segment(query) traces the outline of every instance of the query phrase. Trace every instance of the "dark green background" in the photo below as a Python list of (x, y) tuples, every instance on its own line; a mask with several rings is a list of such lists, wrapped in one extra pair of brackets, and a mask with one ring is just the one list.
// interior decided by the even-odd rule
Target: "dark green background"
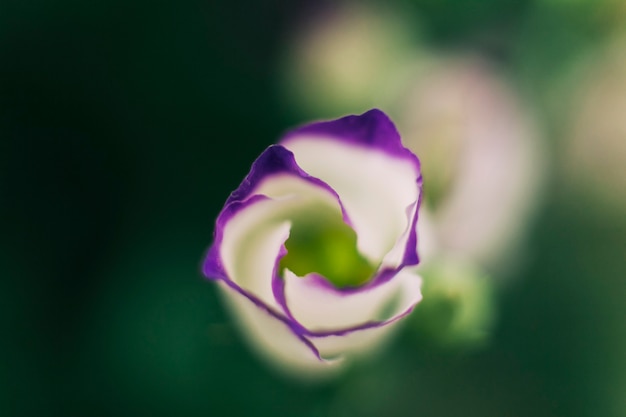
[[(347, 416), (626, 416), (626, 376), (625, 273), (626, 221), (595, 212), (593, 202), (566, 194), (555, 176), (548, 181), (548, 199), (533, 227), (529, 262), (499, 298), (499, 316), (490, 347), (474, 353), (442, 351), (405, 331), (384, 354), (354, 369), (336, 383), (320, 386), (301, 385), (276, 375), (247, 350), (218, 299), (214, 286), (201, 277), (198, 266), (211, 238), (214, 218), (255, 157), (286, 129), (304, 120), (278, 97), (276, 61), (290, 32), (315, 4), (288, 1), (228, 2), (189, 0), (156, 2), (4, 0), (0, 3), (0, 317), (0, 416), (196, 415)], [(427, 41), (436, 47), (477, 49), (501, 64), (541, 109), (541, 93), (573, 55), (600, 42), (606, 26), (593, 21), (583, 8), (559, 9), (540, 1), (406, 1), (425, 32)]]

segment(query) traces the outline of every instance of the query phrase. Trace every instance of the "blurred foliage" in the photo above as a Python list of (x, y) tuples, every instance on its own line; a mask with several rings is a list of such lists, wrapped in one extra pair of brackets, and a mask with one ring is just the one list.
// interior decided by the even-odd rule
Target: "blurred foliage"
[[(246, 173), (252, 160), (286, 128), (304, 120), (278, 97), (277, 65), (285, 41), (302, 19), (323, 4), (274, 0), (242, 3), (193, 0), (161, 2), (4, 0), (0, 5), (0, 212), (3, 227), (0, 251), (0, 322), (6, 330), (0, 346), (0, 416), (196, 415), (401, 416), (417, 414), (443, 416), (626, 416), (626, 332), (623, 300), (626, 295), (626, 220), (604, 216), (584, 194), (574, 196), (553, 177), (547, 204), (533, 229), (529, 259), (498, 300), (499, 316), (490, 344), (477, 352), (448, 351), (417, 342), (407, 330), (381, 355), (356, 367), (332, 385), (302, 386), (276, 375), (247, 350), (223, 310), (215, 288), (200, 277), (199, 262), (212, 237), (213, 222), (224, 200)], [(553, 149), (559, 150), (564, 110), (551, 87), (573, 70), (580, 57), (601, 46), (615, 28), (624, 27), (622, 1), (467, 1), (406, 0), (399, 2), (431, 48), (477, 50), (498, 62), (541, 115)]]

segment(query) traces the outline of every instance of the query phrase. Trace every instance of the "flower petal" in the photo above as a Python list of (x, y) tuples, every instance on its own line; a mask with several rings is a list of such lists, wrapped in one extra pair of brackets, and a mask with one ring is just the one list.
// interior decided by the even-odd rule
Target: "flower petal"
[(341, 360), (347, 354), (353, 357), (357, 355), (364, 355), (376, 350), (380, 345), (396, 327), (394, 322), (388, 325), (372, 327), (355, 331), (350, 333), (338, 335), (328, 335), (316, 337), (310, 337), (321, 357), (328, 360)]
[[(273, 198), (289, 195), (295, 192), (299, 192), (305, 195), (313, 190), (305, 190), (299, 189), (295, 184), (297, 183), (287, 181), (281, 184), (282, 186), (275, 184), (277, 178), (287, 179), (291, 177), (297, 178), (301, 180), (300, 185), (305, 182), (323, 189), (333, 196), (339, 201), (337, 193), (328, 185), (321, 180), (310, 175), (303, 171), (297, 163), (292, 152), (284, 147), (279, 145), (272, 145), (265, 150), (254, 162), (249, 173), (237, 189), (231, 193), (225, 204), (225, 208), (234, 201), (243, 201), (254, 195), (263, 194)], [(271, 183), (266, 180), (272, 179)]]
[[(380, 110), (372, 110), (360, 116), (348, 116), (335, 121), (318, 123), (305, 126), (287, 134), (281, 143), (294, 153), (297, 163), (304, 171), (328, 184), (338, 193), (357, 235), (358, 250), (372, 262), (379, 262), (391, 250), (407, 228), (405, 210), (419, 199), (421, 188), (420, 164), (416, 156), (402, 146), (400, 137), (392, 122)], [(412, 265), (417, 263), (416, 248), (407, 248), (415, 253), (407, 257)]]
[(382, 262), (381, 269), (385, 269), (389, 268), (394, 269), (404, 265), (413, 265), (418, 263), (417, 252), (417, 220), (418, 216), (417, 212), (420, 205), (419, 199), (406, 208), (406, 213), (407, 223), (406, 228), (402, 234), (397, 240), (393, 248), (386, 255)]
[(277, 310), (281, 309), (273, 297), (271, 285), (271, 280), (277, 266), (277, 260), (281, 253), (284, 243), (288, 238), (291, 225), (288, 221), (281, 221), (277, 216), (277, 211), (286, 205), (269, 199), (259, 199), (256, 203), (248, 205), (235, 216), (224, 227), (224, 235), (220, 251), (220, 256), (227, 279), (232, 281), (240, 287), (253, 294), (269, 306)]
[(260, 305), (256, 304), (239, 293), (224, 282), (220, 282), (220, 287), (225, 300), (236, 314), (236, 318), (243, 329), (243, 333), (260, 354), (284, 366), (286, 371), (294, 370), (323, 371), (325, 367), (329, 371), (339, 365), (341, 361), (328, 361), (321, 359), (317, 350), (310, 341), (299, 335), (289, 326), (289, 322), (283, 321), (272, 315)]
[(335, 288), (322, 277), (316, 274), (308, 274), (304, 277), (298, 277), (289, 270), (285, 270), (283, 287), (275, 284), (275, 293), (279, 302), (283, 305), (289, 316), (301, 326), (309, 334), (343, 332), (347, 330), (386, 322), (402, 314), (417, 303), (421, 298), (421, 279), (413, 273), (405, 270), (398, 272), (394, 277), (379, 285), (352, 290), (340, 290)]
[(388, 315), (382, 321), (372, 321), (348, 328), (325, 332), (315, 332), (307, 337), (317, 348), (322, 358), (333, 358), (340, 357), (346, 353), (365, 353), (376, 348), (385, 337), (396, 325), (399, 320), (409, 314), (422, 297), (420, 288), (422, 281), (413, 271), (403, 270), (390, 282), (400, 281), (395, 294), (396, 301)]

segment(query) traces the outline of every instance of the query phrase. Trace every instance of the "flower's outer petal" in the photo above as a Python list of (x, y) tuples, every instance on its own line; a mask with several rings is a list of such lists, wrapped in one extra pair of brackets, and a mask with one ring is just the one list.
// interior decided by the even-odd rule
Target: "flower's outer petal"
[(340, 335), (328, 335), (321, 337), (311, 337), (311, 341), (315, 344), (317, 350), (321, 357), (330, 360), (342, 360), (347, 354), (351, 358), (361, 355), (366, 355), (378, 349), (381, 345), (397, 327), (395, 322), (382, 326), (372, 327)]
[[(358, 250), (372, 262), (378, 263), (394, 246), (412, 222), (406, 220), (406, 209), (418, 201), (421, 190), (420, 163), (416, 156), (403, 147), (399, 134), (393, 124), (381, 110), (372, 110), (359, 116), (349, 116), (333, 121), (316, 123), (299, 128), (287, 134), (281, 143), (293, 152), (299, 166), (309, 174), (320, 179), (332, 187), (339, 195), (356, 233)], [(418, 261), (415, 242), (410, 238), (404, 256), (405, 265), (416, 265)]]
[[(269, 178), (274, 182), (278, 178), (284, 178), (293, 177), (301, 179), (300, 185), (305, 182), (316, 186), (325, 190), (332, 195), (339, 201), (337, 193), (328, 185), (318, 178), (314, 177), (303, 171), (297, 163), (292, 152), (284, 147), (279, 145), (272, 145), (265, 150), (254, 162), (249, 173), (237, 189), (231, 193), (224, 206), (228, 207), (232, 202), (243, 201), (256, 194), (263, 194), (273, 198), (284, 196), (297, 192), (305, 195), (311, 190), (304, 190), (300, 189), (292, 183), (287, 184), (283, 187), (274, 185), (267, 185)], [(266, 187), (262, 187), (265, 183)]]
[(297, 167), (290, 151), (278, 146), (268, 148), (257, 160), (250, 173), (239, 188), (232, 194), (217, 220), (214, 242), (207, 255), (203, 269), (204, 274), (208, 277), (232, 282), (242, 289), (258, 298), (270, 308), (281, 310), (272, 293), (272, 281), (279, 258), (283, 255), (283, 246), (289, 235), (290, 226), (289, 214), (313, 203), (327, 206), (342, 212), (341, 204), (333, 191), (322, 182), (309, 176)]
[(220, 251), (220, 257), (225, 273), (223, 279), (231, 281), (241, 288), (257, 297), (267, 305), (276, 310), (282, 309), (276, 302), (272, 293), (271, 281), (284, 244), (288, 238), (291, 225), (288, 221), (281, 221), (276, 217), (276, 213), (284, 204), (263, 197), (241, 209), (224, 227), (223, 239)]
[(240, 294), (225, 282), (220, 281), (220, 288), (226, 302), (235, 313), (236, 318), (244, 331), (242, 332), (261, 355), (284, 367), (285, 372), (305, 370), (309, 372), (331, 372), (342, 362), (339, 360), (332, 360), (328, 361), (321, 358), (317, 350), (310, 341), (294, 332), (287, 321), (281, 320), (264, 309), (262, 305), (256, 304)]
[(409, 314), (421, 299), (421, 279), (412, 271), (406, 269), (399, 272), (393, 281), (397, 280), (401, 282), (395, 294), (396, 299), (392, 309), (384, 320), (378, 321), (372, 321), (348, 328), (324, 332), (314, 332), (307, 337), (316, 347), (322, 358), (337, 358), (346, 353), (365, 353), (370, 350), (375, 349), (401, 318)]
[(258, 184), (254, 190), (254, 194), (263, 195), (276, 200), (292, 199), (298, 202), (294, 204), (299, 207), (303, 207), (307, 205), (311, 207), (322, 205), (335, 210), (341, 215), (346, 223), (350, 224), (350, 221), (337, 194), (324, 183), (316, 179), (309, 177), (303, 177), (286, 174), (281, 175), (273, 175)]
[[(289, 270), (284, 270), (284, 277), (284, 290), (284, 298), (287, 305), (286, 309), (292, 318), (308, 331), (313, 332), (324, 332), (355, 327), (369, 323), (385, 321), (402, 313), (421, 299), (420, 286), (421, 282), (420, 278), (410, 272), (400, 271), (394, 278), (376, 286), (372, 286), (356, 291), (337, 290), (322, 277), (314, 273), (299, 277)], [(282, 295), (276, 297), (281, 302)]]

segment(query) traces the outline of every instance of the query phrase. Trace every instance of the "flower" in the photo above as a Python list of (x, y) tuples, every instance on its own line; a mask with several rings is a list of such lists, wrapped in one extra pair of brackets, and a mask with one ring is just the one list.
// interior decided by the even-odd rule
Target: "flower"
[(397, 120), (408, 148), (421, 155), (424, 175), (428, 180), (428, 189), (425, 196), (425, 209), (421, 216), (431, 220), (437, 247), (433, 252), (438, 255), (459, 257), (500, 273), (510, 270), (520, 257), (528, 224), (541, 200), (542, 184), (545, 176), (546, 152), (540, 133), (531, 114), (515, 91), (488, 62), (478, 57), (466, 55), (441, 58), (423, 69), (411, 84), (406, 86), (404, 99), (399, 101)]
[(279, 144), (267, 148), (253, 164), (249, 174), (227, 200), (217, 219), (213, 245), (209, 248), (203, 267), (204, 274), (217, 282), (249, 339), (262, 355), (290, 371), (321, 371), (339, 368), (347, 359), (369, 351), (379, 344), (397, 321), (408, 314), (421, 299), (421, 280), (411, 267), (418, 264), (416, 227), (422, 184), (419, 159), (402, 145), (399, 134), (387, 116), (379, 110), (372, 110), (359, 116), (349, 116), (333, 121), (310, 124), (288, 133)]

